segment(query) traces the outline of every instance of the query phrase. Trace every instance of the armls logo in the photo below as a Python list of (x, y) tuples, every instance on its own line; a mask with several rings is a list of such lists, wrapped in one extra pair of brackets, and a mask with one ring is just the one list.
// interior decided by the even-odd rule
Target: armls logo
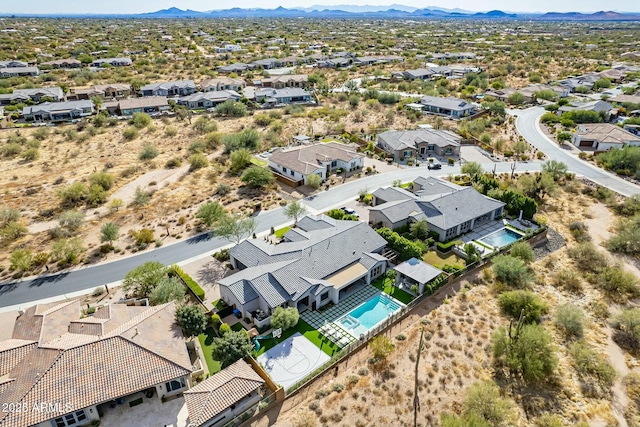
[(65, 414), (73, 411), (73, 407), (71, 403), (53, 402), (39, 402), (31, 405), (24, 403), (2, 403), (2, 413), (35, 412), (44, 413)]

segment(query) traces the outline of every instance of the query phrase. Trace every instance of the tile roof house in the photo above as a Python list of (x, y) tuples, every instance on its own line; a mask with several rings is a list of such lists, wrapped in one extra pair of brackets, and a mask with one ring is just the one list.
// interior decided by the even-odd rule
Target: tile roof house
[(59, 87), (55, 86), (56, 87), (50, 87), (26, 89), (14, 89), (12, 93), (8, 94), (0, 94), (0, 105), (9, 105), (13, 103), (22, 103), (27, 101), (31, 101), (35, 103), (39, 103), (46, 99), (50, 102), (57, 102), (66, 100), (63, 90)]
[(196, 85), (193, 80), (180, 80), (178, 81), (162, 82), (152, 83), (141, 87), (140, 90), (141, 95), (145, 97), (150, 96), (185, 96), (193, 94), (197, 90)]
[(592, 150), (597, 152), (601, 152), (617, 148), (621, 148), (625, 146), (640, 146), (640, 136), (623, 129), (615, 125), (606, 123), (598, 123), (594, 124), (578, 124), (572, 138), (572, 143), (578, 148)]
[(241, 79), (228, 78), (224, 77), (222, 78), (217, 78), (204, 80), (200, 83), (200, 87), (203, 92), (216, 91), (228, 90), (232, 90), (238, 92), (246, 87), (246, 82)]
[(312, 94), (301, 88), (295, 87), (286, 87), (288, 88), (276, 89), (271, 88), (256, 90), (254, 95), (257, 102), (262, 103), (263, 107), (270, 107), (278, 105), (296, 103), (308, 103), (312, 100), (311, 95)]
[(404, 78), (408, 80), (429, 80), (433, 78), (438, 78), (452, 76), (453, 72), (451, 68), (444, 66), (436, 67), (422, 68), (404, 71), (403, 74)]
[(106, 58), (94, 60), (91, 64), (92, 67), (99, 67), (97, 68), (108, 66), (114, 67), (127, 66), (131, 66), (132, 62), (131, 58), (124, 57), (122, 58)]
[[(167, 396), (179, 393), (189, 387), (193, 369), (182, 332), (175, 322), (175, 302), (153, 307), (113, 304), (100, 308), (93, 316), (81, 317), (82, 309), (79, 299), (38, 305), (29, 308), (16, 318), (11, 339), (0, 342), (0, 401), (14, 403), (30, 410), (22, 411), (0, 412), (0, 426), (15, 427), (84, 425), (99, 418), (99, 408), (123, 397), (142, 391), (159, 396)], [(46, 410), (37, 410), (44, 401), (47, 406)]]
[(351, 290), (371, 281), (385, 272), (388, 260), (381, 254), (387, 242), (365, 223), (357, 221), (343, 221), (324, 216), (307, 215), (298, 221), (297, 225), (286, 233), (279, 244), (272, 244), (262, 239), (248, 239), (230, 249), (230, 263), (240, 271), (218, 281), (222, 300), (240, 310), (244, 317), (255, 318), (257, 309), (269, 314), (278, 306), (294, 306), (301, 312), (307, 309), (315, 310), (330, 302), (337, 303)]
[(255, 69), (255, 64), (238, 63), (235, 63), (218, 67), (218, 71), (222, 73), (235, 73), (240, 74), (245, 71)]
[(240, 94), (232, 90), (219, 90), (221, 91), (197, 92), (191, 95), (178, 98), (177, 103), (185, 106), (191, 109), (197, 109), (212, 108), (228, 100), (239, 101), (242, 97)]
[(386, 152), (393, 155), (396, 162), (410, 158), (439, 156), (456, 157), (460, 155), (460, 143), (462, 139), (460, 136), (450, 131), (431, 129), (426, 128), (422, 129), (401, 131), (392, 130), (386, 131), (378, 135), (377, 146)]
[(337, 169), (344, 169), (347, 173), (361, 169), (364, 165), (364, 155), (357, 152), (357, 147), (335, 142), (329, 142), (297, 147), (285, 150), (281, 149), (274, 151), (268, 160), (269, 167), (277, 173), (297, 182), (300, 186), (308, 183), (308, 177), (312, 174), (320, 175), (323, 181), (327, 179), (330, 172)]
[[(163, 96), (149, 96), (149, 97), (126, 99), (114, 102), (115, 109), (125, 116), (130, 116), (137, 112), (152, 113), (157, 113), (170, 110), (167, 98)], [(108, 111), (112, 107), (108, 106), (106, 102), (105, 105)]]
[(38, 67), (22, 66), (18, 67), (0, 67), (0, 78), (6, 78), (24, 76), (39, 76), (39, 71)]
[(132, 88), (129, 84), (121, 83), (112, 83), (110, 84), (95, 85), (88, 88), (77, 88), (71, 89), (71, 91), (68, 95), (68, 99), (73, 100), (90, 99), (95, 96), (102, 98), (106, 100), (121, 99), (129, 97), (133, 93)]
[(262, 79), (261, 84), (265, 87), (272, 87), (276, 89), (281, 89), (287, 87), (293, 87), (306, 88), (308, 84), (308, 76), (303, 74), (301, 75), (285, 74), (287, 75), (280, 75)]
[(26, 121), (49, 121), (56, 122), (72, 120), (89, 116), (94, 113), (94, 103), (90, 100), (83, 100), (79, 101), (53, 102), (46, 102), (42, 104), (24, 107), (22, 112)]
[(71, 58), (65, 59), (60, 59), (41, 63), (40, 65), (44, 66), (48, 66), (56, 69), (65, 68), (63, 69), (76, 68), (80, 68), (82, 65), (81, 61)]
[(420, 102), (422, 112), (428, 114), (442, 115), (454, 120), (469, 116), (475, 114), (477, 106), (464, 100), (451, 97), (445, 98), (430, 96), (424, 96)]
[(259, 403), (261, 397), (260, 389), (265, 382), (245, 361), (241, 359), (183, 393), (189, 416), (190, 427), (215, 427), (223, 425)]
[(483, 195), (472, 187), (461, 187), (433, 177), (421, 178), (422, 190), (403, 199), (399, 198), (370, 208), (370, 224), (379, 224), (392, 229), (408, 225), (412, 222), (423, 219), (427, 221), (430, 230), (437, 233), (440, 241), (447, 241), (470, 231), (475, 227), (497, 218), (502, 215), (505, 203)]

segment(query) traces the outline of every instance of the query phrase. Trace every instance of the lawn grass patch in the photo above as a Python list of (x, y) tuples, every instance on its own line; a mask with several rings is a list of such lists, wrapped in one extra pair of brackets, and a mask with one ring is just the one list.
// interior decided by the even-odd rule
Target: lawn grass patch
[(241, 331), (246, 330), (246, 329), (242, 323), (238, 322), (231, 326), (231, 330), (236, 331)]
[(216, 360), (212, 358), (213, 346), (213, 339), (217, 337), (217, 335), (213, 327), (208, 327), (203, 334), (198, 335), (198, 339), (202, 348), (206, 363), (208, 367), (209, 371), (211, 375), (220, 371), (222, 366), (221, 362)]
[(281, 238), (289, 231), (291, 227), (289, 226), (287, 226), (274, 231), (274, 233), (277, 238)]
[(412, 301), (415, 297), (409, 293), (392, 285), (393, 285), (395, 280), (383, 277), (372, 282), (373, 286), (374, 286), (384, 292), (384, 293), (393, 297), (402, 303), (407, 304)]
[(283, 332), (281, 337), (277, 339), (271, 338), (267, 340), (260, 340), (260, 350), (257, 352), (257, 356), (272, 348), (298, 332), (299, 332), (313, 343), (324, 352), (331, 357), (338, 352), (340, 348), (303, 320), (301, 318), (295, 327), (289, 329)]
[(252, 157), (250, 161), (253, 164), (258, 166), (263, 167), (267, 166), (268, 163), (255, 157)]
[(466, 264), (463, 258), (459, 257), (454, 252), (447, 256), (441, 256), (438, 252), (434, 251), (428, 251), (423, 257), (423, 261), (436, 267), (442, 270), (445, 265), (450, 265), (458, 268), (463, 269)]

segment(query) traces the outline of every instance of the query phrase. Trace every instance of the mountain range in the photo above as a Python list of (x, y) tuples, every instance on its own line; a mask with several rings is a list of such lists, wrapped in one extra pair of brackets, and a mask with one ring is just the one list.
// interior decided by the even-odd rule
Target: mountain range
[(396, 4), (389, 6), (353, 6), (349, 5), (331, 6), (318, 5), (304, 8), (289, 8), (279, 7), (274, 9), (254, 8), (236, 8), (206, 11), (183, 10), (175, 7), (137, 15), (137, 17), (152, 18), (257, 18), (261, 17), (269, 18), (369, 18), (446, 19), (528, 19), (546, 21), (640, 21), (640, 13), (622, 13), (611, 11), (602, 11), (590, 14), (575, 12), (560, 13), (556, 12), (550, 12), (542, 14), (523, 14), (509, 13), (498, 10), (494, 10), (486, 12), (476, 12), (460, 9), (448, 9), (430, 6), (425, 8), (414, 8)]
[(626, 13), (611, 11), (602, 11), (594, 13), (569, 12), (563, 13), (556, 12), (538, 13), (514, 13), (497, 10), (478, 12), (460, 9), (448, 9), (435, 6), (427, 6), (423, 8), (418, 8), (395, 4), (387, 6), (375, 6), (339, 5), (333, 6), (317, 5), (301, 8), (289, 8), (279, 7), (274, 9), (256, 8), (235, 8), (205, 11), (185, 10), (176, 7), (140, 14), (51, 14), (47, 15), (37, 14), (9, 14), (0, 12), (0, 16), (33, 17), (44, 16), (53, 17), (100, 18), (118, 17), (139, 18), (314, 18), (341, 18), (345, 19), (354, 18), (383, 19), (462, 19), (495, 20), (523, 19), (541, 21), (640, 21), (640, 13)]

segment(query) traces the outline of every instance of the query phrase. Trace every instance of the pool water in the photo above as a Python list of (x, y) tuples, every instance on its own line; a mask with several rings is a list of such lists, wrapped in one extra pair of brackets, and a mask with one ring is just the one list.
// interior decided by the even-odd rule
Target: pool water
[(358, 306), (337, 321), (337, 323), (355, 337), (359, 338), (361, 334), (365, 333), (376, 326), (402, 307), (402, 304), (381, 293), (374, 296), (362, 304)]
[(514, 242), (522, 238), (523, 235), (512, 230), (507, 228), (503, 228), (480, 239), (481, 242), (488, 245), (492, 247), (496, 247), (496, 246), (501, 248)]

